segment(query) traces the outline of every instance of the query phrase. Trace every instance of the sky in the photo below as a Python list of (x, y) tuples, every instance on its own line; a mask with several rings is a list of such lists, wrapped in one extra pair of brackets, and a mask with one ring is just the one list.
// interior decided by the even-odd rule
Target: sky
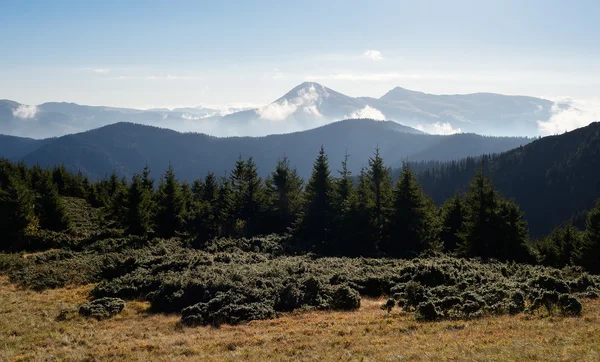
[(333, 0), (277, 1), (18, 1), (0, 0), (0, 97), (27, 104), (38, 104), (49, 101), (65, 101), (83, 104), (140, 108), (209, 105), (259, 106), (272, 102), (301, 82), (314, 81), (348, 95), (380, 97), (395, 86), (437, 94), (488, 92), (537, 96), (552, 99), (571, 99), (600, 107), (600, 23), (597, 18), (600, 11), (600, 2), (596, 0), (562, 1), (549, 0), (337, 1)]

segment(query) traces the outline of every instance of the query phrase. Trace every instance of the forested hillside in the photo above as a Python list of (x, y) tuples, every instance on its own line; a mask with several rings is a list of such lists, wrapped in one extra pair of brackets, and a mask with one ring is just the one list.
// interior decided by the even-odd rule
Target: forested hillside
[(286, 155), (302, 177), (309, 177), (316, 150), (323, 145), (328, 151), (330, 159), (334, 164), (339, 164), (347, 151), (351, 155), (347, 167), (356, 174), (364, 167), (374, 148), (379, 147), (381, 155), (392, 165), (399, 165), (404, 158), (412, 160), (451, 160), (488, 153), (505, 151), (530, 142), (529, 138), (502, 138), (484, 137), (472, 134), (443, 136), (423, 134), (394, 122), (382, 122), (364, 119), (342, 121), (308, 131), (263, 137), (244, 137), (218, 138), (202, 134), (182, 133), (164, 129), (127, 123), (120, 123), (87, 132), (62, 137), (52, 141), (32, 152), (23, 155), (22, 159), (29, 165), (53, 166), (63, 164), (71, 173), (80, 171), (94, 179), (108, 175), (115, 170), (119, 176), (130, 177), (147, 165), (152, 169), (161, 171), (171, 165), (179, 177), (190, 182), (211, 172), (220, 176), (226, 172), (241, 154), (244, 158), (252, 157), (258, 168), (259, 175), (266, 176), (278, 159)]
[[(512, 198), (520, 205), (526, 216), (532, 235), (539, 236), (548, 233), (556, 226), (565, 222), (570, 218), (594, 206), (595, 200), (600, 197), (600, 123), (596, 122), (582, 128), (561, 135), (546, 137), (510, 151), (496, 155), (489, 155), (445, 163), (414, 163), (410, 165), (416, 172), (425, 192), (433, 197), (436, 203), (440, 204), (459, 190), (464, 191), (483, 163), (493, 181), (494, 187), (507, 197)], [(399, 175), (396, 170), (393, 175)]]

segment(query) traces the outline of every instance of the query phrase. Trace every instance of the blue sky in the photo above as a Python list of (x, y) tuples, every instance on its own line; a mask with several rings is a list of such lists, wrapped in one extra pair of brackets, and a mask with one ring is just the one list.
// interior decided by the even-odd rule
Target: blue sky
[(302, 81), (312, 80), (351, 96), (380, 96), (395, 86), (435, 93), (465, 93), (482, 91), (552, 97), (594, 98), (599, 96), (600, 82), (600, 1), (477, 0), (457, 1), (79, 1), (0, 1), (0, 97), (31, 104), (53, 101), (70, 101), (86, 104), (144, 108), (162, 106), (244, 104), (264, 104), (274, 100)]

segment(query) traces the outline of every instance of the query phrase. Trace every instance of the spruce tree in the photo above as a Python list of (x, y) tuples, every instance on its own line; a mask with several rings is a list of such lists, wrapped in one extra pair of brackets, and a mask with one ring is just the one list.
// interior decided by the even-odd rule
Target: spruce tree
[(377, 244), (381, 241), (387, 222), (386, 217), (389, 213), (392, 200), (392, 182), (390, 177), (388, 168), (385, 167), (384, 162), (379, 152), (379, 148), (376, 148), (374, 156), (369, 159), (369, 166), (367, 174), (372, 196), (374, 199), (372, 204), (373, 210), (372, 209), (373, 224), (377, 233), (375, 236)]
[(34, 194), (27, 187), (17, 174), (8, 175), (8, 178), (5, 188), (0, 188), (0, 233), (1, 237), (0, 249), (6, 250), (17, 251), (25, 250), (28, 246), (26, 236), (29, 233), (38, 229), (38, 221), (34, 212)]
[(206, 202), (211, 203), (217, 198), (218, 192), (219, 187), (217, 178), (213, 172), (208, 172), (204, 179), (201, 195), (201, 199)]
[(135, 174), (132, 178), (127, 200), (127, 215), (126, 232), (129, 234), (145, 236), (153, 231), (154, 215), (153, 216), (154, 209), (153, 205), (152, 194), (145, 184), (142, 176)]
[(470, 257), (477, 256), (486, 258), (490, 256), (489, 250), (494, 243), (494, 239), (498, 237), (495, 233), (494, 226), (494, 215), (497, 202), (490, 178), (484, 177), (483, 166), (472, 180), (465, 197), (464, 208), (465, 206), (465, 217), (462, 229), (459, 234), (461, 239), (459, 250), (461, 255)]
[(333, 203), (334, 221), (334, 228), (333, 232), (334, 236), (332, 252), (338, 255), (349, 254), (351, 251), (347, 249), (351, 243), (353, 225), (351, 220), (352, 212), (356, 202), (356, 197), (351, 172), (348, 168), (348, 162), (349, 156), (346, 151), (342, 164), (341, 170), (338, 170), (339, 177), (334, 180), (334, 187), (332, 199)]
[(586, 220), (584, 233), (580, 243), (575, 252), (575, 263), (584, 267), (591, 272), (596, 273), (600, 273), (600, 199), (599, 199), (594, 209), (589, 212)]
[(456, 250), (461, 240), (459, 235), (465, 215), (464, 214), (464, 206), (460, 196), (457, 192), (452, 198), (448, 200), (442, 205), (441, 212), (441, 221), (442, 225), (440, 234), (440, 238), (444, 247), (444, 251), (448, 252), (452, 252)]
[(304, 200), (298, 230), (299, 235), (304, 241), (313, 245), (318, 252), (328, 253), (332, 253), (332, 246), (334, 215), (332, 195), (334, 187), (329, 168), (328, 159), (323, 147), (320, 148), (319, 155), (314, 163), (311, 177), (307, 184), (304, 196)]
[(298, 174), (296, 169), (291, 167), (288, 159), (285, 157), (277, 161), (276, 170), (265, 180), (269, 201), (271, 205), (271, 217), (269, 229), (277, 233), (285, 232), (295, 221), (300, 203), (303, 181)]
[(53, 183), (57, 186), (58, 190), (61, 195), (67, 195), (70, 186), (69, 183), (69, 176), (64, 165), (54, 167), (52, 173)]
[(431, 201), (426, 198), (414, 175), (405, 162), (402, 168), (401, 174), (393, 193), (393, 204), (390, 219), (388, 236), (381, 250), (392, 256), (401, 257), (412, 257), (417, 255), (421, 252), (431, 248), (437, 249), (438, 224), (434, 214), (434, 207)]
[(511, 200), (507, 200), (501, 196), (493, 189), (491, 179), (483, 175), (483, 166), (473, 179), (466, 195), (464, 204), (465, 216), (462, 229), (459, 233), (460, 238), (459, 253), (465, 256), (476, 256), (484, 258), (494, 258), (505, 260), (525, 261), (530, 257), (527, 245), (527, 228), (524, 216), (519, 207)]
[(42, 176), (43, 178), (39, 180), (38, 193), (36, 200), (36, 211), (38, 215), (41, 228), (56, 231), (62, 231), (69, 228), (71, 222), (64, 204), (58, 193), (58, 188), (52, 182), (51, 175), (46, 173)]
[(172, 166), (170, 164), (159, 185), (159, 189), (157, 195), (157, 205), (156, 226), (161, 236), (166, 237), (171, 237), (182, 231), (184, 226), (185, 201), (181, 190), (181, 186), (175, 176)]
[(108, 207), (108, 217), (115, 223), (117, 227), (125, 228), (127, 223), (127, 218), (128, 212), (127, 208), (128, 202), (128, 187), (126, 179), (122, 178), (123, 179), (115, 179), (115, 182), (110, 185), (112, 195), (109, 202)]

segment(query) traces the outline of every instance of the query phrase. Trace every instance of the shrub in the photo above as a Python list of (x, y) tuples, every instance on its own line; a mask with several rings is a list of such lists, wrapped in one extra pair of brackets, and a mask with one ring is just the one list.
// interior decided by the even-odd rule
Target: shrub
[(569, 316), (580, 316), (582, 309), (582, 305), (578, 299), (574, 297), (570, 296), (566, 294), (559, 295), (558, 303), (562, 313)]
[(360, 294), (355, 290), (346, 285), (339, 286), (335, 291), (334, 290), (331, 306), (333, 309), (344, 310), (354, 310), (360, 308), (361, 301)]
[(416, 319), (419, 321), (434, 321), (440, 318), (440, 314), (435, 306), (432, 302), (428, 301), (418, 304), (416, 311)]
[(91, 317), (95, 318), (99, 320), (110, 318), (115, 315), (120, 313), (125, 307), (125, 303), (122, 299), (118, 298), (111, 298), (107, 297), (98, 299), (82, 304), (79, 309), (79, 314), (86, 317)]
[(387, 311), (389, 314), (396, 304), (396, 302), (394, 298), (389, 298), (385, 303), (381, 305), (381, 309)]

